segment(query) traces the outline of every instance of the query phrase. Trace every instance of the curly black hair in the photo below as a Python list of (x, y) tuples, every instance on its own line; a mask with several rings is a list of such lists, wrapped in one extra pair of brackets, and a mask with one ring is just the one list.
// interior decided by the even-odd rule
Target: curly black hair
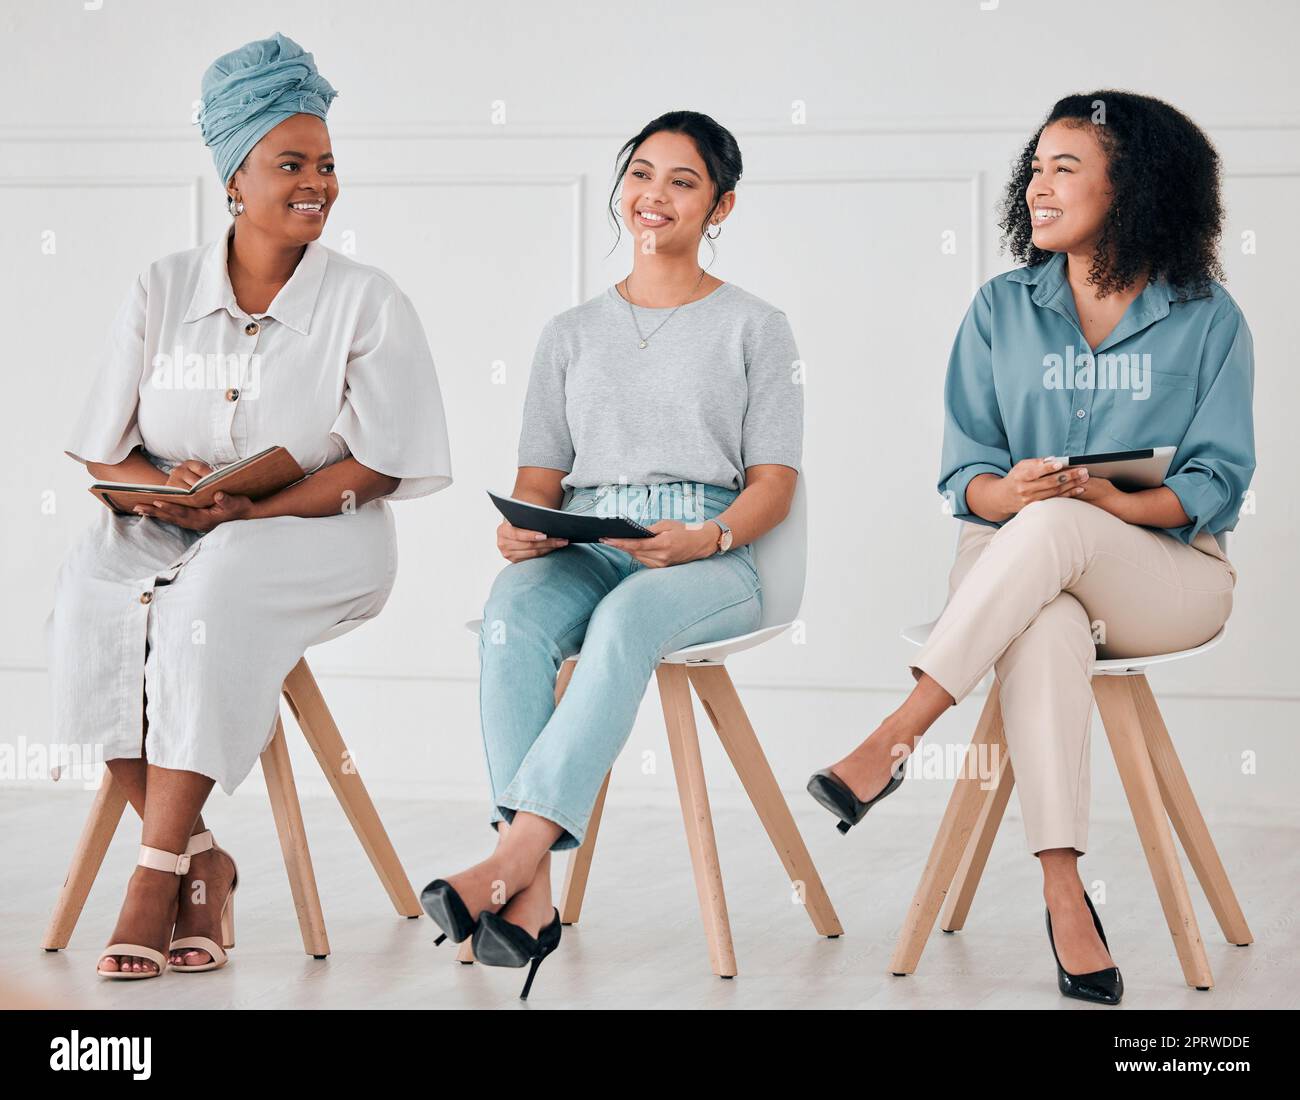
[(1125, 91), (1104, 90), (1061, 98), (1018, 156), (1000, 206), (1003, 247), (1018, 261), (1032, 266), (1046, 261), (1052, 254), (1033, 246), (1031, 215), (1024, 198), (1040, 133), (1051, 123), (1063, 120), (1079, 129), (1092, 125), (1108, 158), (1108, 174), (1114, 195), (1092, 259), (1089, 278), (1100, 296), (1129, 287), (1148, 269), (1153, 280), (1162, 276), (1183, 295), (1203, 293), (1211, 281), (1225, 278), (1217, 255), (1223, 215), (1220, 193), (1219, 155), (1204, 133), (1180, 111), (1158, 99)]

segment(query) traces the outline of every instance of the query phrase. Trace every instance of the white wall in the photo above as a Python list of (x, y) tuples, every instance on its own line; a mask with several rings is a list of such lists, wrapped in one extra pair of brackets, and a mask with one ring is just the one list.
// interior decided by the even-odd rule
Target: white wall
[[(710, 112), (739, 136), (747, 168), (713, 271), (786, 308), (809, 369), (806, 458), (812, 506), (805, 645), (784, 640), (733, 660), (735, 676), (782, 784), (792, 791), (866, 733), (910, 685), (898, 628), (938, 612), (954, 534), (934, 491), (940, 441), (942, 377), (953, 333), (976, 285), (1010, 264), (998, 254), (993, 209), (1014, 153), (1058, 95), (1113, 85), (1167, 97), (1206, 127), (1224, 157), (1228, 285), (1253, 328), (1257, 353), (1258, 513), (1242, 518), (1232, 553), (1242, 575), (1228, 641), (1209, 657), (1152, 676), (1193, 783), (1212, 820), (1292, 812), (1298, 689), (1295, 661), (1297, 504), (1289, 449), (1300, 399), (1291, 341), (1300, 144), (1293, 48), (1300, 26), (1294, 7), (1269, 2), (1053, 3), (1005, 0), (988, 12), (975, 0), (912, 3), (522, 3), (467, 4), (105, 0), (100, 11), (65, 2), (5, 6), (0, 61), (0, 287), (8, 428), (3, 437), (5, 615), (0, 631), (4, 742), (49, 738), (42, 628), (60, 555), (99, 506), (84, 492), (85, 472), (60, 452), (129, 279), (154, 257), (213, 238), (227, 222), (210, 158), (189, 118), (204, 67), (219, 53), (278, 29), (302, 42), (341, 93), (330, 114), (343, 192), (324, 239), (335, 247), (351, 232), (359, 258), (389, 270), (419, 306), (439, 368), (450, 420), (456, 485), (433, 498), (397, 505), (403, 567), (389, 607), (376, 622), (309, 655), (368, 782), (377, 793), (487, 798), (476, 710), (476, 645), (460, 624), (478, 613), (499, 561), (485, 488), (508, 489), (530, 355), (544, 320), (622, 277), (630, 263), (627, 233), (614, 257), (604, 208), (617, 147), (655, 114), (683, 106)], [(617, 798), (671, 798), (671, 773), (656, 699), (649, 697), (615, 779)], [(1094, 722), (1094, 814), (1125, 812), (1098, 723)], [(707, 766), (719, 800), (735, 797), (736, 783), (701, 714)], [(934, 741), (968, 739), (978, 699), (941, 722)], [(293, 735), (301, 788), (320, 787), (314, 763)], [(917, 807), (939, 806), (946, 783), (911, 788)], [(1241, 775), (1241, 752), (1259, 753), (1258, 774)], [(793, 101), (806, 102), (807, 124), (791, 123)], [(491, 383), (495, 360), (506, 363), (506, 385)], [(489, 122), (496, 101), (505, 101), (506, 125)], [(1257, 253), (1241, 253), (1244, 232), (1256, 234)], [(955, 233), (956, 254), (940, 251), (945, 232)], [(56, 254), (42, 253), (44, 232), (55, 233)], [(240, 794), (264, 797), (255, 776)]]

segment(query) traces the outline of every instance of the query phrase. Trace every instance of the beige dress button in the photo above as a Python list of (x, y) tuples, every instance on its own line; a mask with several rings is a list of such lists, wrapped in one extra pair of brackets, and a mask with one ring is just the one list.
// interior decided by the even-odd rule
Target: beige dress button
[(250, 336), (258, 334), (260, 330), (260, 325), (254, 321), (250, 321), (244, 328), (245, 333)]
[(239, 389), (235, 388), (231, 388), (226, 391), (225, 396), (226, 400), (232, 402), (237, 401), (240, 395)]
[(140, 595), (140, 602), (143, 604), (147, 604), (151, 603), (153, 595), (152, 591), (146, 591)]

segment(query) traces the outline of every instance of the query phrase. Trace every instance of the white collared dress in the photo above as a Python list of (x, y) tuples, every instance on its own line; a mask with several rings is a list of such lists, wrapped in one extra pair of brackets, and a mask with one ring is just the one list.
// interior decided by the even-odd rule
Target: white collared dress
[[(274, 733), (281, 683), (307, 648), (340, 624), (364, 621), (380, 613), (394, 584), (397, 562), (392, 512), (384, 498), (356, 507), (342, 499), (338, 515), (315, 518), (289, 516), (226, 522), (204, 535), (147, 517), (102, 512), (73, 545), (61, 567), (47, 627), (56, 741), (103, 746), (104, 760), (145, 756), (153, 765), (205, 774), (229, 793), (245, 778)], [(248, 315), (237, 304), (227, 274), (228, 234), (214, 243), (159, 259), (139, 277), (123, 305), (66, 453), (84, 463), (118, 464), (137, 446), (164, 472), (190, 457), (217, 467), (282, 444), (308, 473), (347, 457), (401, 480), (391, 499), (425, 496), (451, 484), (449, 447), (440, 388), (426, 337), (412, 303), (386, 275), (314, 242), (264, 314)]]

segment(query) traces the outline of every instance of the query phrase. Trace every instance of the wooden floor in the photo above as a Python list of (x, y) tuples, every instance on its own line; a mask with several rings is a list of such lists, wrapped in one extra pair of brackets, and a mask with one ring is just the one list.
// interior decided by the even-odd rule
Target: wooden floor
[[(615, 787), (606, 809), (581, 922), (564, 930), (562, 946), (541, 968), (527, 1008), (1028, 1008), (1108, 1011), (1060, 997), (1045, 933), (1037, 864), (1026, 852), (1019, 820), (1007, 819), (996, 845), (964, 931), (932, 936), (916, 974), (901, 979), (886, 973), (893, 942), (938, 822), (886, 805), (843, 838), (826, 812), (796, 795), (793, 809), (847, 933), (837, 940), (819, 939), (793, 897), (778, 860), (751, 811), (714, 810), (740, 974), (728, 982), (711, 975), (679, 812), (619, 806)], [(223, 971), (134, 982), (103, 981), (92, 973), (98, 950), (107, 942), (138, 841), (138, 823), (128, 811), (67, 951), (42, 952), (42, 932), (91, 797), (10, 790), (0, 800), (0, 970), (6, 995), (52, 1007), (403, 1008), (456, 1007), (517, 1008), (523, 972), (456, 964), (452, 945), (433, 948), (433, 922), (397, 918), (336, 803), (329, 799), (304, 800), (303, 807), (333, 954), (322, 962), (304, 955), (267, 800), (215, 796), (208, 823), (239, 862), (241, 880), (233, 961)], [(1210, 825), (1257, 942), (1245, 949), (1226, 945), (1201, 892), (1192, 884), (1193, 899), (1217, 985), (1206, 993), (1185, 986), (1131, 822), (1097, 823), (1082, 868), (1084, 882), (1105, 881), (1108, 901), (1100, 910), (1127, 989), (1123, 1008), (1300, 1007), (1296, 913), (1300, 895), (1300, 845), (1295, 831)], [(481, 806), (469, 803), (380, 802), (379, 808), (416, 888), (481, 858), (492, 844)], [(554, 881), (561, 883), (565, 857), (556, 860)]]

